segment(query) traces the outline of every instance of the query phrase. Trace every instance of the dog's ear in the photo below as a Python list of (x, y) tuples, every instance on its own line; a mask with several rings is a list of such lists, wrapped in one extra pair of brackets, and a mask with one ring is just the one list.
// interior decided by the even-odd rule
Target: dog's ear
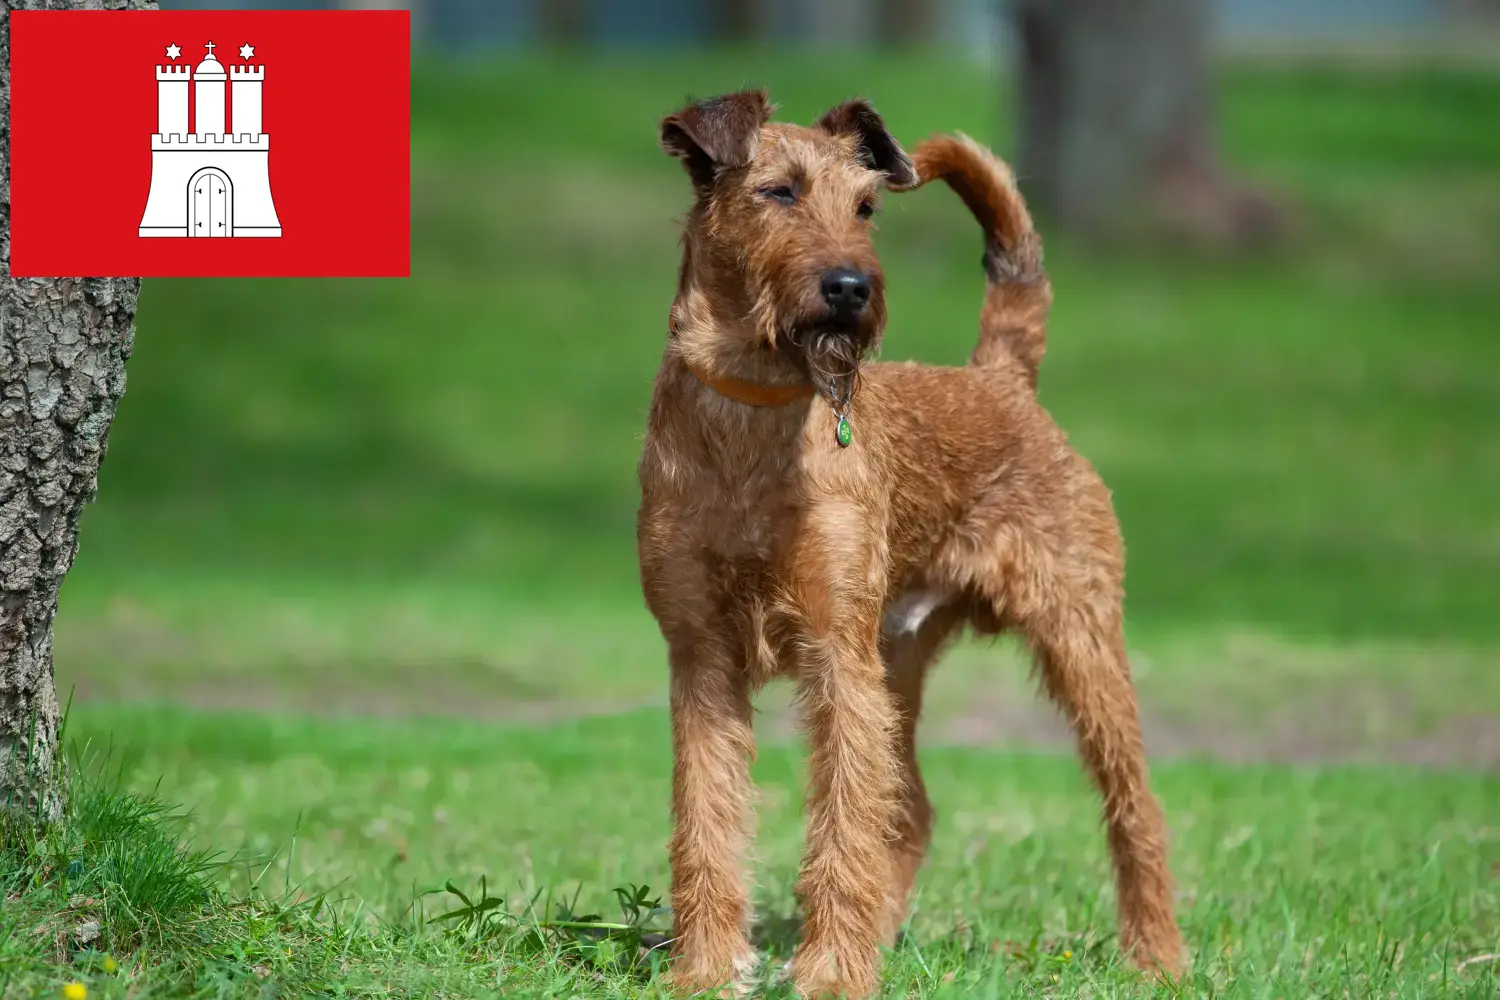
[(886, 173), (889, 187), (898, 189), (915, 185), (918, 179), (912, 160), (886, 128), (881, 117), (867, 100), (854, 99), (832, 108), (818, 120), (817, 126), (828, 133), (855, 137), (862, 162), (872, 169)]
[(760, 129), (775, 111), (764, 90), (756, 89), (721, 96), (689, 104), (663, 120), (660, 127), (660, 143), (669, 154), (682, 160), (695, 186), (702, 188), (710, 187), (721, 168), (742, 167), (749, 163), (755, 153)]

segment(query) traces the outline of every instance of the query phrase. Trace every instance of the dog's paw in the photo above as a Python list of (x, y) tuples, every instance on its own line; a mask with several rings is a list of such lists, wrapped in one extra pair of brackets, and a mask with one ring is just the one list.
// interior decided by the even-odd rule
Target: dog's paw
[(1139, 949), (1129, 954), (1130, 962), (1149, 980), (1161, 983), (1170, 983), (1179, 979), (1186, 968), (1179, 951), (1166, 950), (1154, 955)]
[(759, 977), (762, 965), (762, 959), (759, 953), (752, 950), (740, 955), (734, 962), (734, 976), (731, 986), (735, 997), (745, 997), (753, 994), (759, 985)]
[(684, 998), (709, 998), (709, 1000), (731, 1000), (741, 995), (732, 983), (716, 983), (701, 977), (668, 970), (661, 978), (661, 987), (670, 996)]
[(805, 948), (798, 950), (782, 971), (781, 980), (791, 982), (798, 995), (807, 1000), (830, 1000), (837, 997), (846, 1000), (860, 1000), (875, 993), (878, 982), (877, 969), (862, 969), (851, 963), (850, 968), (841, 971), (839, 962), (832, 952), (822, 951), (811, 953)]
[(668, 992), (680, 996), (707, 997), (729, 1000), (751, 995), (759, 984), (758, 975), (761, 965), (761, 959), (757, 951), (747, 950), (734, 959), (728, 977), (684, 966), (669, 967), (662, 977), (662, 983)]
[(1122, 948), (1130, 963), (1150, 979), (1161, 981), (1173, 981), (1181, 976), (1185, 968), (1183, 944), (1179, 930), (1175, 923), (1168, 921), (1143, 930), (1132, 927), (1122, 934)]
[(786, 961), (773, 971), (769, 979), (770, 985), (774, 987), (781, 987), (792, 981), (793, 974), (796, 961), (795, 957)]

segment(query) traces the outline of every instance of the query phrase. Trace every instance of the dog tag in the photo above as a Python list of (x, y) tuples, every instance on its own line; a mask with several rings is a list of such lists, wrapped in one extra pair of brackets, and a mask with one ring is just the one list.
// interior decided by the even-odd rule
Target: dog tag
[(838, 421), (836, 428), (836, 440), (841, 448), (847, 448), (852, 442), (852, 428), (847, 418), (841, 416)]

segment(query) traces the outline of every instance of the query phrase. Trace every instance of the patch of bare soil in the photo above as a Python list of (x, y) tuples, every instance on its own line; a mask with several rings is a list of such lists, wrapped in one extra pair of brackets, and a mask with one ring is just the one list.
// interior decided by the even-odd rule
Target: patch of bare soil
[(122, 691), (116, 684), (100, 683), (85, 673), (76, 676), (73, 692), (76, 703), (176, 705), (206, 711), (285, 712), (336, 715), (363, 715), (389, 718), (439, 716), (543, 725), (567, 720), (609, 715), (665, 705), (660, 699), (636, 700), (563, 698), (545, 692), (525, 693), (497, 690), (495, 685), (474, 685), (434, 670), (417, 683), (402, 685), (383, 684), (297, 685), (245, 675), (180, 682), (167, 687), (138, 685)]
[[(1233, 713), (1232, 706), (1204, 704), (1193, 713), (1143, 708), (1141, 720), (1148, 752), (1154, 759), (1197, 757), (1232, 763), (1385, 763), (1440, 768), (1500, 770), (1500, 717), (1478, 713), (1437, 719), (1422, 726), (1392, 710), (1390, 693), (1374, 688), (1354, 695), (1343, 691), (1337, 700), (1315, 698), (1280, 706), (1254, 719)], [(964, 711), (924, 716), (918, 741), (924, 746), (947, 745), (1045, 749), (1071, 753), (1075, 741), (1065, 720), (1045, 699), (1018, 686), (1010, 690), (995, 688), (974, 693)], [(764, 711), (757, 728), (763, 740), (779, 741), (799, 739), (795, 707), (780, 703)]]
[[(1132, 654), (1142, 678), (1143, 724), (1148, 751), (1156, 758), (1203, 757), (1231, 762), (1396, 763), (1439, 768), (1500, 769), (1500, 720), (1493, 689), (1483, 686), (1492, 653), (1384, 650), (1380, 655), (1409, 657), (1389, 671), (1357, 650), (1324, 651), (1262, 640), (1238, 641), (1182, 655), (1216, 664), (1196, 682), (1178, 668), (1151, 679), (1151, 658)], [(665, 705), (665, 690), (579, 698), (580, 686), (554, 687), (533, 660), (502, 662), (469, 654), (385, 650), (377, 662), (363, 662), (376, 653), (342, 649), (257, 668), (247, 660), (220, 661), (169, 629), (132, 618), (98, 634), (75, 631), (59, 657), (61, 687), (81, 702), (172, 703), (200, 709), (395, 716), (450, 716), (539, 725)], [(986, 649), (936, 671), (920, 733), (923, 745), (1025, 747), (1070, 752), (1073, 737), (1055, 709), (1025, 681), (1025, 662), (1013, 651)], [(780, 685), (758, 697), (760, 740), (783, 743), (800, 739), (789, 689)], [(1444, 696), (1418, 703), (1413, 678)]]
[[(1148, 752), (1155, 758), (1204, 757), (1225, 762), (1342, 763), (1393, 763), (1436, 768), (1500, 769), (1500, 717), (1477, 713), (1438, 718), (1420, 726), (1401, 717), (1388, 693), (1373, 688), (1356, 696), (1344, 691), (1336, 701), (1319, 697), (1275, 708), (1255, 718), (1245, 718), (1223, 704), (1206, 703), (1193, 711), (1144, 708), (1143, 725)], [(502, 690), (433, 671), (419, 685), (290, 685), (243, 675), (124, 692), (80, 674), (73, 691), (78, 702), (170, 703), (206, 710), (281, 711), (397, 717), (438, 715), (539, 725), (665, 706), (664, 699), (580, 699)], [(1074, 741), (1066, 723), (1049, 703), (1020, 685), (975, 691), (961, 711), (929, 713), (923, 720), (920, 738), (923, 746), (950, 745), (1071, 751)], [(800, 740), (796, 709), (784, 691), (774, 690), (759, 700), (757, 738), (769, 744)]]

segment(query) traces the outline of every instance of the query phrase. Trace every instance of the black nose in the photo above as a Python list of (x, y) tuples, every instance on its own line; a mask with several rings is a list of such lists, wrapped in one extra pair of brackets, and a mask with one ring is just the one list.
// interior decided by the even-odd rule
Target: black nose
[(824, 300), (835, 313), (852, 316), (863, 310), (869, 300), (871, 292), (869, 280), (866, 275), (853, 269), (840, 267), (825, 272), (821, 279), (821, 291)]

